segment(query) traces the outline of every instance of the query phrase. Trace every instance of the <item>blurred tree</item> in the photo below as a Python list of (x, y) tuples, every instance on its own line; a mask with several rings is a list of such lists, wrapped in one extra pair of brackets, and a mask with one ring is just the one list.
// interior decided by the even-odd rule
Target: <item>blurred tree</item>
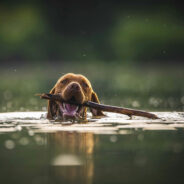
[[(171, 0), (163, 0), (156, 2), (153, 0), (132, 1), (94, 0), (89, 1), (81, 0), (77, 1), (73, 0), (24, 0), (1, 0), (0, 5), (0, 62), (9, 61), (34, 61), (38, 62), (53, 61), (96, 61), (103, 60), (107, 61), (124, 60), (128, 61), (132, 60), (151, 61), (156, 59), (165, 61), (174, 60), (182, 60), (184, 56), (182, 49), (184, 40), (183, 35), (183, 11), (179, 3)], [(162, 13), (163, 9), (165, 13)]]
[(184, 44), (184, 27), (183, 23), (173, 16), (172, 13), (167, 12), (166, 14), (162, 12), (155, 12), (155, 14), (147, 15), (149, 14), (140, 15), (132, 14), (124, 16), (120, 16), (120, 18), (117, 24), (114, 28), (114, 32), (112, 34), (111, 40), (113, 47), (114, 51), (116, 54), (117, 59), (122, 59), (125, 61), (133, 61), (138, 60), (143, 62), (148, 61), (154, 61), (166, 60), (170, 61), (177, 60), (181, 60), (184, 56), (183, 50)]

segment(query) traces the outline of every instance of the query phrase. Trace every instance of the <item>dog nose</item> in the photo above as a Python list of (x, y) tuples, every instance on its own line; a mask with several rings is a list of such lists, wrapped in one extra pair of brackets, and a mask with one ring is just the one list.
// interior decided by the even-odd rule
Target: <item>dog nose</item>
[(80, 88), (78, 84), (77, 83), (73, 83), (72, 85), (71, 83), (71, 89), (77, 91), (79, 91)]

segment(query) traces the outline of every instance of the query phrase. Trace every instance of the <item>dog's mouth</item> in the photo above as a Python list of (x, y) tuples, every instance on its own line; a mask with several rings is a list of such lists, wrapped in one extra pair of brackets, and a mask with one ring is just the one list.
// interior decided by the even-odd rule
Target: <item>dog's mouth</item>
[(64, 118), (81, 118), (80, 114), (82, 111), (82, 106), (73, 104), (70, 104), (68, 103), (63, 102), (59, 105), (61, 113), (62, 114)]

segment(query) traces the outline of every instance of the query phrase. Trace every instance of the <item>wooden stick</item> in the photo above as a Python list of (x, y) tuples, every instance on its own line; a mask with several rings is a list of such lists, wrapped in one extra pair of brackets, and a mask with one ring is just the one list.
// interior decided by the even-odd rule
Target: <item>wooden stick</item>
[(89, 101), (83, 104), (85, 105), (85, 106), (96, 109), (108, 112), (113, 112), (123, 114), (130, 116), (130, 117), (134, 115), (135, 116), (141, 116), (153, 119), (158, 119), (158, 118), (155, 114), (144, 111), (137, 110), (133, 109), (120, 107), (107, 105), (94, 103), (94, 102)]
[(62, 101), (63, 102), (64, 101), (61, 96), (62, 95), (55, 95), (47, 93), (42, 93), (44, 94), (36, 94), (36, 96), (40, 96), (41, 99), (44, 99), (56, 101)]
[[(113, 112), (123, 114), (130, 116), (130, 117), (134, 115), (135, 116), (140, 116), (149, 118), (154, 119), (159, 119), (155, 114), (144, 111), (132, 109), (120, 107), (107, 105), (101, 104), (100, 104), (93, 102), (89, 101), (82, 104), (80, 104), (73, 102), (68, 101), (67, 103), (78, 105), (80, 105), (92, 108), (99, 110), (105, 111), (108, 112)], [(41, 99), (45, 99), (49, 100), (65, 102), (60, 95), (56, 95), (43, 93), (44, 94), (37, 94), (38, 97), (39, 95)]]

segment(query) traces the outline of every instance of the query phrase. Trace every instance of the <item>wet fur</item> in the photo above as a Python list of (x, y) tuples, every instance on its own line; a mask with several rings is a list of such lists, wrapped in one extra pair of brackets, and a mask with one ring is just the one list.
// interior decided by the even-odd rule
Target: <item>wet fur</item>
[[(78, 74), (78, 75), (71, 73), (69, 73), (65, 75), (59, 78), (59, 79), (55, 85), (51, 90), (50, 93), (53, 94), (60, 94), (64, 100), (71, 100), (69, 99), (74, 95), (77, 102), (82, 104), (83, 103), (89, 101), (100, 103), (97, 95), (93, 90), (90, 82), (85, 76)], [(48, 105), (48, 111), (47, 118), (52, 120), (53, 119), (56, 117), (62, 117), (62, 115), (59, 109), (57, 102), (49, 100)], [(102, 116), (104, 115), (102, 111), (90, 108), (90, 110), (93, 116)], [(82, 116), (85, 120), (86, 119), (87, 113), (87, 107), (84, 107), (82, 114)], [(71, 87), (73, 85), (77, 85), (78, 89), (78, 91), (74, 93), (72, 92)]]

